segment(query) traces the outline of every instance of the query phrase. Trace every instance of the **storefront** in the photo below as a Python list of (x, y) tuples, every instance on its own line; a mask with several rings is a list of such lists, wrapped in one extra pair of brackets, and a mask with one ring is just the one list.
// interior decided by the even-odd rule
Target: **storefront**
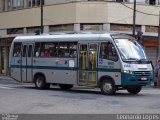
[(142, 42), (142, 46), (143, 45), (147, 56), (150, 61), (152, 61), (154, 67), (156, 64), (156, 62), (158, 55), (157, 56), (158, 51), (157, 46), (158, 48), (158, 37), (153, 37), (147, 36), (149, 37), (144, 37)]
[(8, 67), (9, 63), (9, 51), (11, 44), (11, 43), (13, 39), (14, 38), (1, 38), (0, 41), (0, 74), (2, 74), (7, 75), (9, 71)]

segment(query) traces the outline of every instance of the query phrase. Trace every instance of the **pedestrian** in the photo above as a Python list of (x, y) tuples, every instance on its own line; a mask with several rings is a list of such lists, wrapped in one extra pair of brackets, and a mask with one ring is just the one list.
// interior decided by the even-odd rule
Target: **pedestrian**
[(155, 78), (154, 83), (155, 86), (159, 86), (160, 80), (160, 59), (158, 59), (157, 62), (157, 64), (155, 68), (154, 73)]

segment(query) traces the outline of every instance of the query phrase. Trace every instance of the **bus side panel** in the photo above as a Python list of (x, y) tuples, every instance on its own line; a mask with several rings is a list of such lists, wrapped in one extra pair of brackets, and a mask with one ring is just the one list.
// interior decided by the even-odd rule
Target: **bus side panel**
[(20, 58), (14, 57), (13, 56), (11, 61), (10, 68), (10, 76), (16, 80), (19, 81), (21, 81), (21, 69), (20, 60), (21, 62)]
[[(76, 58), (33, 58), (33, 74), (35, 75), (37, 73), (41, 73), (45, 76), (47, 84), (48, 83), (52, 83), (69, 84), (77, 84), (77, 65), (76, 67), (77, 62)], [(75, 66), (69, 65), (69, 61), (71, 60), (74, 65)]]
[(98, 80), (99, 80), (103, 77), (107, 77), (107, 76), (113, 79), (115, 83), (115, 85), (121, 85), (121, 73), (120, 62), (119, 60), (115, 62), (110, 60), (103, 59), (99, 59), (99, 63), (98, 74)]
[(55, 70), (49, 71), (49, 70), (45, 72), (47, 73), (44, 73), (48, 76), (46, 76), (48, 81), (46, 82), (53, 83), (68, 84), (77, 84), (76, 79), (77, 78), (76, 74), (77, 72), (76, 71), (68, 70)]
[(15, 56), (17, 57), (13, 56), (14, 42), (13, 42), (10, 49), (9, 58), (9, 63), (10, 73), (10, 77), (11, 77), (16, 80), (19, 81), (23, 80), (21, 78), (21, 56), (17, 56), (19, 57)]
[[(113, 81), (114, 79), (115, 85), (121, 85), (121, 73), (119, 72), (106, 72), (108, 73), (104, 72), (98, 72), (98, 80), (99, 80), (103, 77), (108, 77), (112, 79)], [(115, 75), (118, 75), (118, 77), (115, 77)]]

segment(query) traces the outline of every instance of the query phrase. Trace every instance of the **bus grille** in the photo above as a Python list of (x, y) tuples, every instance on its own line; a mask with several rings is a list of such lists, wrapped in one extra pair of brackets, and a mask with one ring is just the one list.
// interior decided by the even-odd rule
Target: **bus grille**
[(137, 76), (150, 76), (150, 71), (136, 71), (133, 73)]

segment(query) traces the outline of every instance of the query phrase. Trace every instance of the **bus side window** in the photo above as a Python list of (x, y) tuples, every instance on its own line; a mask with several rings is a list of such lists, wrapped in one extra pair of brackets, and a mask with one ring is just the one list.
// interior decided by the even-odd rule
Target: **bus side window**
[(107, 60), (117, 61), (118, 60), (118, 56), (114, 47), (112, 43), (108, 42), (104, 43), (101, 43), (100, 53), (100, 57), (103, 59), (109, 59)]
[(26, 45), (24, 45), (23, 48), (23, 53), (22, 57), (26, 57)]
[(19, 42), (15, 42), (17, 43), (14, 43), (13, 53), (13, 57), (20, 57), (21, 55), (21, 43)]
[(118, 56), (116, 52), (115, 48), (112, 43), (109, 43), (108, 46), (108, 50), (109, 54), (108, 59), (113, 61), (117, 61), (118, 60)]
[(40, 57), (40, 43), (37, 43), (36, 41), (34, 51), (34, 56), (36, 57)]
[(77, 43), (70, 43), (69, 46), (69, 57), (74, 58), (77, 56)]
[(28, 57), (32, 57), (32, 51), (33, 53), (32, 46), (33, 45), (29, 45), (28, 56)]
[(77, 46), (76, 43), (72, 42), (61, 42), (63, 43), (59, 43), (59, 47), (58, 54), (59, 57), (71, 58), (75, 58), (77, 53), (76, 50), (77, 50)]
[(108, 59), (108, 57), (107, 54), (108, 56), (107, 51), (107, 44), (105, 43), (101, 43), (100, 54), (100, 58), (104, 59)]

